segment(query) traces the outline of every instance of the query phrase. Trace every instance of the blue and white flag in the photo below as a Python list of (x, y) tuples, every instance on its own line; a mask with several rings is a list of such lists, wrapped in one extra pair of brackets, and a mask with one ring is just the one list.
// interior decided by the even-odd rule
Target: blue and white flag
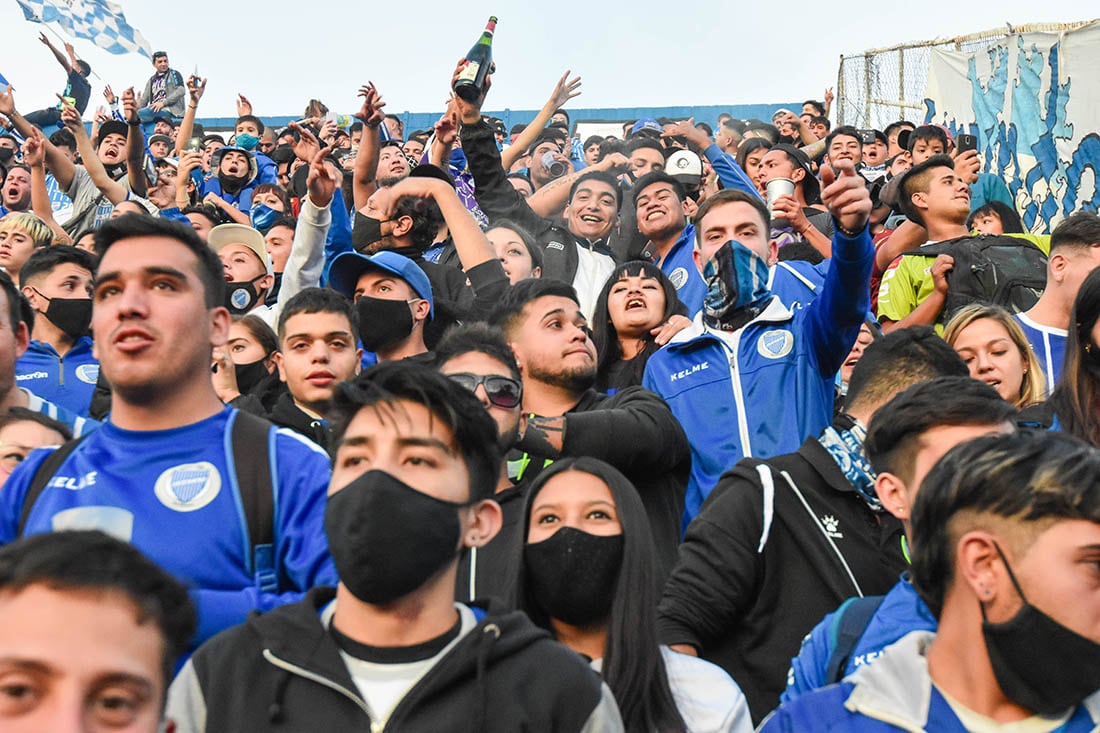
[(139, 53), (151, 58), (151, 47), (140, 33), (128, 24), (120, 6), (108, 0), (16, 0), (22, 9), (27, 20), (42, 23), (57, 23), (73, 37), (85, 39), (113, 54)]

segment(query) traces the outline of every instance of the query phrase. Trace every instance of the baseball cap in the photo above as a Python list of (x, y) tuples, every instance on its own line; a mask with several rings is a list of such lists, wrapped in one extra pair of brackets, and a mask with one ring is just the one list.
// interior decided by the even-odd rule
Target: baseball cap
[(663, 131), (663, 127), (655, 118), (643, 118), (634, 123), (628, 135), (628, 139), (638, 134), (642, 134), (652, 137), (660, 137)]
[(671, 176), (683, 184), (690, 186), (699, 185), (702, 175), (702, 163), (700, 157), (694, 152), (687, 150), (678, 150), (668, 157), (665, 168), (665, 173)]
[(412, 260), (400, 254), (389, 251), (380, 251), (373, 255), (363, 255), (356, 252), (345, 252), (337, 256), (332, 262), (329, 272), (329, 287), (352, 299), (360, 276), (371, 271), (382, 271), (396, 276), (405, 281), (420, 298), (429, 301), (429, 321), (434, 315), (434, 305), (430, 281), (422, 269)]
[(807, 204), (816, 203), (820, 198), (820, 184), (813, 171), (809, 158), (800, 149), (788, 144), (779, 144), (772, 147), (771, 151), (780, 150), (784, 152), (793, 160), (795, 165), (805, 171), (805, 176), (802, 182), (803, 190), (803, 195)]
[(219, 253), (224, 247), (233, 244), (238, 244), (244, 246), (253, 251), (264, 265), (268, 274), (273, 274), (273, 266), (264, 241), (263, 235), (257, 230), (249, 226), (235, 223), (229, 223), (216, 226), (210, 230), (207, 240), (209, 246), (215, 253)]
[(125, 138), (128, 134), (128, 125), (116, 119), (110, 119), (101, 124), (97, 133), (96, 144), (100, 144), (109, 134), (119, 134)]
[(170, 146), (171, 146), (172, 142), (171, 138), (167, 135), (163, 134), (153, 134), (149, 139), (149, 143), (150, 145), (156, 142), (162, 142)]

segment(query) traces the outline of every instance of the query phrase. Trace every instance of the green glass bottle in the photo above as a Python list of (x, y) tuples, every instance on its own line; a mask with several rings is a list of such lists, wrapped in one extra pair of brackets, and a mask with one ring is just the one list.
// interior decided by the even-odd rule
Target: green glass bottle
[(491, 49), (493, 37), (497, 20), (497, 16), (491, 16), (480, 38), (466, 55), (461, 72), (454, 83), (453, 89), (460, 98), (467, 101), (474, 101), (483, 93), (486, 78), (492, 65), (492, 56)]

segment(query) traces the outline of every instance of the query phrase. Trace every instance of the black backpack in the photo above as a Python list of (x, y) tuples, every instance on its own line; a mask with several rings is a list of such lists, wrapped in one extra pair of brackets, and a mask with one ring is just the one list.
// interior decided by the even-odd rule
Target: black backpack
[(1001, 306), (1011, 312), (1023, 312), (1034, 306), (1045, 287), (1046, 279), (1047, 256), (1031, 242), (1022, 238), (1000, 235), (980, 235), (957, 238), (921, 247), (904, 254), (933, 257), (946, 253), (954, 258), (954, 269), (947, 274), (948, 290), (940, 321), (946, 322), (959, 309), (973, 303), (990, 303)]
[[(275, 564), (274, 543), (274, 519), (277, 499), (273, 481), (271, 457), (271, 437), (275, 427), (268, 421), (246, 412), (238, 410), (232, 424), (231, 435), (233, 460), (230, 464), (235, 470), (240, 491), (240, 505), (243, 510), (253, 554), (250, 559), (252, 572), (259, 589), (264, 592), (277, 592), (281, 584)], [(22, 536), (30, 513), (35, 503), (57, 471), (88, 434), (61, 446), (44, 459), (32, 477), (22, 505), (17, 536)]]

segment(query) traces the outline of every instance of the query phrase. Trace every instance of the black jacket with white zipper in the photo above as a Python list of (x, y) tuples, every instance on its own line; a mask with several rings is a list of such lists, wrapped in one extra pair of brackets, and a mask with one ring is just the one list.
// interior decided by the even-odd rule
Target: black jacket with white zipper
[(704, 658), (724, 668), (745, 691), (755, 724), (777, 706), (791, 658), (798, 653), (801, 640), (824, 616), (852, 596), (885, 594), (906, 566), (901, 547), (902, 525), (890, 514), (872, 512), (819, 441), (811, 437), (796, 452), (761, 461), (746, 458), (724, 474), (687, 531), (658, 610), (661, 643), (693, 645)]

